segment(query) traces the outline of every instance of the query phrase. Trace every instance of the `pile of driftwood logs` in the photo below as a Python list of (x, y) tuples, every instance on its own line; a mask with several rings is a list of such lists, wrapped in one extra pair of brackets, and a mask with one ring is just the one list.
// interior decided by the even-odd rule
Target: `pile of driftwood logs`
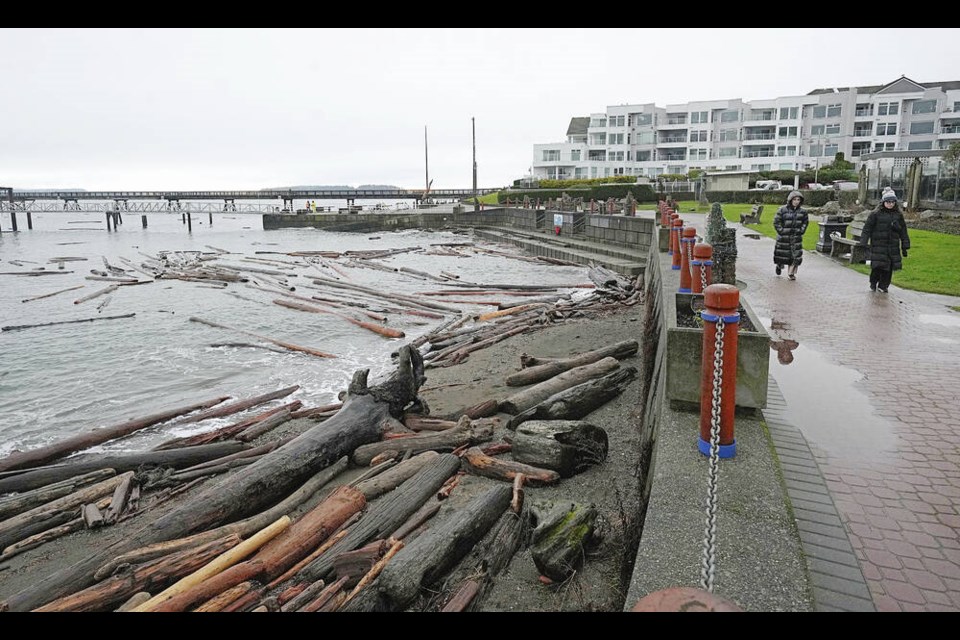
[[(551, 288), (462, 284), (451, 274), (441, 278), (457, 287), (410, 296), (385, 293), (323, 276), (312, 281), (328, 294), (294, 302), (287, 281), (262, 279), (250, 286), (283, 296), (274, 302), (306, 312), (317, 302), (334, 309), (362, 310), (372, 320), (386, 311), (440, 318), (456, 309), (432, 300), (457, 297), (471, 304), (504, 292), (524, 299), (519, 302), (487, 301), (496, 311), (457, 317), (396, 351), (396, 371), (379, 385), (367, 386), (368, 370), (358, 370), (338, 403), (308, 408), (294, 401), (195, 436), (170, 440), (143, 454), (66, 456), (148, 427), (176, 425), (232, 415), (291, 395), (297, 386), (228, 404), (224, 396), (97, 430), (38, 449), (11, 454), (0, 460), (0, 572), (10, 558), (79, 529), (99, 530), (151, 511), (160, 515), (112, 544), (91, 549), (84, 559), (36, 581), (0, 603), (0, 611), (336, 611), (430, 609), (451, 611), (481, 608), (484, 594), (519, 549), (529, 549), (545, 581), (564, 581), (575, 570), (597, 518), (592, 506), (573, 503), (551, 509), (524, 500), (525, 489), (554, 484), (605, 460), (607, 432), (580, 419), (622, 392), (638, 373), (618, 362), (637, 353), (637, 342), (625, 342), (565, 359), (522, 358), (522, 370), (505, 381), (519, 391), (442, 417), (433, 416), (418, 395), (426, 367), (456, 365), (475, 351), (517, 334), (570, 318), (640, 302), (638, 283), (596, 266), (589, 269), (594, 291), (578, 301)], [(233, 282), (242, 269), (203, 267), (204, 257), (169, 254), (147, 275)], [(466, 473), (487, 479), (462, 509), (430, 523)], [(275, 428), (296, 418), (307, 418), (309, 427), (299, 434), (270, 439)], [(279, 346), (327, 357), (333, 355), (255, 335)], [(384, 251), (352, 257), (371, 269)], [(367, 469), (346, 484), (336, 481), (343, 472)], [(321, 256), (310, 255), (327, 269), (340, 271)]]

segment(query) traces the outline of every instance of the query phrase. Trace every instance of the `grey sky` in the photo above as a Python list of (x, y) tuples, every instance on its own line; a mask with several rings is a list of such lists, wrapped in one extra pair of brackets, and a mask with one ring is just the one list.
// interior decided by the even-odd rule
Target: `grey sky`
[(0, 74), (5, 88), (0, 114), (0, 185), (21, 188), (67, 187), (126, 190), (251, 189), (302, 184), (390, 184), (415, 189), (425, 185), (424, 126), (428, 132), (429, 170), (435, 189), (472, 186), (472, 116), (475, 120), (479, 187), (500, 187), (525, 174), (532, 161), (532, 144), (563, 141), (570, 118), (602, 111), (607, 105), (655, 102), (659, 106), (698, 100), (741, 98), (749, 100), (804, 94), (815, 88), (883, 84), (904, 75), (918, 82), (960, 80), (960, 29), (640, 29), (0, 29)]

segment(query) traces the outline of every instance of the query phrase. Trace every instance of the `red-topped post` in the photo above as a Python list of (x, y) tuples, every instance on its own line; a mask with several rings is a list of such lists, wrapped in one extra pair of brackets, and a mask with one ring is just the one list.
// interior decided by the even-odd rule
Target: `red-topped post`
[(712, 245), (705, 243), (695, 243), (693, 250), (693, 257), (691, 264), (692, 293), (702, 293), (712, 282)]
[(696, 229), (692, 227), (687, 227), (683, 229), (680, 240), (681, 246), (680, 252), (681, 256), (679, 293), (691, 293), (691, 266), (693, 247), (696, 241)]
[(683, 220), (678, 216), (673, 219), (671, 230), (672, 262), (672, 270), (679, 270), (681, 262), (680, 239), (683, 228)]
[(700, 312), (704, 327), (703, 338), (700, 401), (700, 430), (698, 449), (702, 454), (710, 456), (712, 447), (717, 445), (717, 455), (721, 458), (733, 457), (736, 452), (734, 429), (737, 353), (739, 321), (739, 290), (735, 286), (727, 284), (711, 284), (704, 292), (705, 308)]

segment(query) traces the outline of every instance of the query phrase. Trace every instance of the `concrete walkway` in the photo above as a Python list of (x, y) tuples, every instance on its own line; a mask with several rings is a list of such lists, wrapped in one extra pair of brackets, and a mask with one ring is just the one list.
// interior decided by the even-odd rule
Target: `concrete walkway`
[[(913, 292), (896, 287), (898, 272), (888, 294), (870, 292), (867, 277), (818, 252), (806, 252), (795, 282), (774, 273), (773, 241), (737, 224), (737, 275), (742, 295), (771, 334), (771, 400), (763, 415), (773, 434), (807, 559), (818, 610), (960, 611), (960, 406), (960, 314), (948, 308), (960, 305), (960, 298)], [(703, 234), (705, 215), (685, 213), (681, 217)], [(912, 257), (924, 248), (915, 246)]]

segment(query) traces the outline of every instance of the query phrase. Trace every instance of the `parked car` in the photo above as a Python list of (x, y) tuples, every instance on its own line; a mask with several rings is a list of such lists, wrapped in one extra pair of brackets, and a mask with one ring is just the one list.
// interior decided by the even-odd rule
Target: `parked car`
[(748, 190), (751, 191), (760, 191), (777, 190), (783, 188), (780, 181), (772, 180), (757, 180), (754, 188)]
[(811, 190), (823, 190), (828, 188), (827, 186), (819, 183), (809, 183), (801, 186), (802, 189)]
[(859, 189), (859, 183), (854, 181), (837, 180), (833, 182), (833, 188), (838, 191), (855, 191)]

